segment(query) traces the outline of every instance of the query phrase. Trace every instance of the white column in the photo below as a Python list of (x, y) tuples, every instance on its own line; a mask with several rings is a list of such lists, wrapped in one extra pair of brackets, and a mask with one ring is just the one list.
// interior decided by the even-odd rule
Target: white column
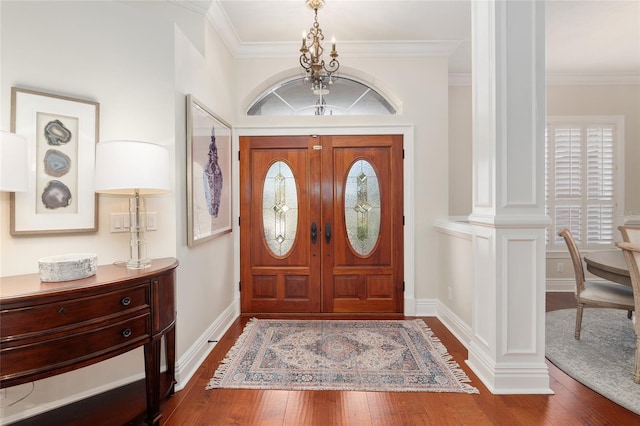
[(474, 282), (472, 333), (467, 363), (492, 393), (551, 393), (545, 358), (545, 230), (549, 222), (545, 213), (544, 185), (545, 71), (544, 2), (532, 0), (520, 1), (478, 0), (472, 2), (473, 78), (473, 212), (468, 218), (473, 227)]

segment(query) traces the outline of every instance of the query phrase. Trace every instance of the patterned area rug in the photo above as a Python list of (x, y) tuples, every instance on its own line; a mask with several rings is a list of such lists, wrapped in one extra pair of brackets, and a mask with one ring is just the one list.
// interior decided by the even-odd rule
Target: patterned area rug
[(211, 379), (207, 389), (224, 388), (306, 390), (403, 391), (478, 393), (477, 389), (468, 384), (469, 379), (422, 320), (264, 320), (252, 319)]
[(636, 337), (631, 320), (627, 319), (626, 311), (615, 309), (585, 308), (581, 330), (581, 340), (575, 340), (574, 334), (576, 309), (569, 309), (553, 311), (546, 314), (546, 357), (561, 370), (581, 383), (616, 403), (640, 415), (640, 384), (634, 384), (632, 377), (634, 364), (635, 342)]

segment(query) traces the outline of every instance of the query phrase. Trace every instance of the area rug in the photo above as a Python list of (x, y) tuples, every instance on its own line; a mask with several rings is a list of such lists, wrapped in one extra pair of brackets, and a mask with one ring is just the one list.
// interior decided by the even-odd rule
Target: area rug
[(448, 353), (444, 346), (422, 320), (264, 320), (252, 319), (225, 358), (208, 384), (207, 389), (222, 388), (306, 390), (403, 391), (478, 393), (477, 389), (469, 384), (470, 380)]
[(576, 308), (547, 312), (546, 317), (546, 357), (561, 370), (576, 380), (616, 403), (640, 415), (640, 385), (633, 382), (632, 375), (634, 366), (635, 336), (631, 320), (627, 319), (627, 312), (619, 309), (585, 308), (582, 324), (580, 341), (574, 338)]

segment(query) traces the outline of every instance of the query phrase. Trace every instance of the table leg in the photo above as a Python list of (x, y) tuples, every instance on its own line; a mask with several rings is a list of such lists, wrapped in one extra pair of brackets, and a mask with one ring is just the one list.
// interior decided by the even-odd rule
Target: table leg
[(144, 345), (145, 373), (147, 412), (145, 422), (150, 425), (159, 425), (161, 416), (160, 409), (160, 366), (161, 344), (161, 335)]

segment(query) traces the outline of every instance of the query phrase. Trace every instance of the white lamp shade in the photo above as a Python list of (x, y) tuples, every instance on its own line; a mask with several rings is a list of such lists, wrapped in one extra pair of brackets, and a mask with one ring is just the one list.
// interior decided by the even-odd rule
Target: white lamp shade
[(153, 143), (137, 141), (116, 140), (99, 142), (96, 146), (95, 185), (95, 191), (100, 193), (121, 194), (132, 194), (137, 191), (141, 194), (155, 194), (168, 192), (170, 188), (170, 167), (168, 150), (163, 146)]
[(27, 190), (28, 182), (28, 169), (27, 142), (25, 138), (16, 134), (4, 131), (0, 131), (0, 191), (11, 192), (19, 192)]

